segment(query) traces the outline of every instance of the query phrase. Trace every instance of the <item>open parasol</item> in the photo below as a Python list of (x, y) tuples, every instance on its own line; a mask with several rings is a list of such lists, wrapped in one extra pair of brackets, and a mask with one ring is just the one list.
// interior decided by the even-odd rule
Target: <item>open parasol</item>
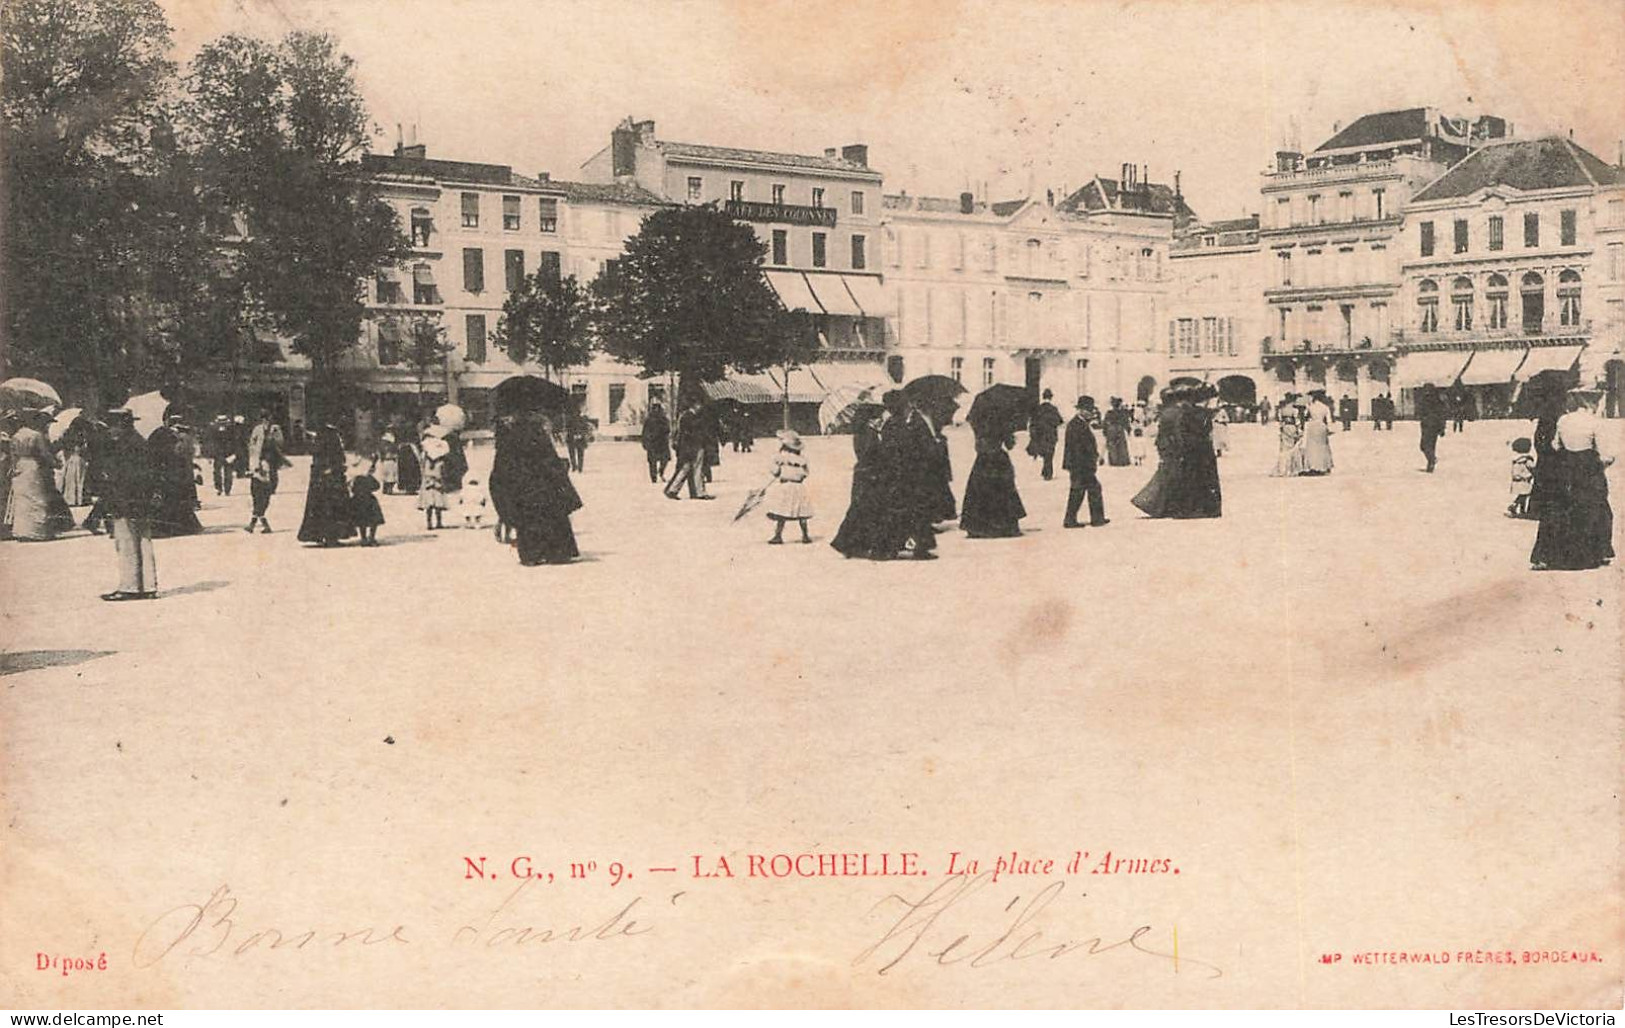
[(820, 405), (819, 416), (821, 430), (826, 433), (843, 431), (867, 414), (878, 412), (881, 408), (882, 397), (887, 388), (880, 385), (863, 386), (841, 386), (831, 392)]
[(435, 412), (435, 419), (437, 423), (445, 427), (447, 431), (453, 432), (459, 431), (467, 425), (467, 415), (463, 408), (455, 404), (448, 403), (437, 408)]
[(128, 398), (123, 406), (132, 413), (135, 430), (144, 438), (148, 437), (162, 424), (170, 403), (159, 391), (153, 391)]
[(7, 380), (0, 384), (0, 408), (16, 410), (37, 410), (62, 406), (60, 396), (54, 388), (46, 383), (35, 379), (18, 377)]
[(976, 395), (966, 419), (978, 434), (1002, 436), (1025, 428), (1036, 406), (1031, 392), (1023, 387), (1006, 384), (994, 384)]
[(67, 432), (83, 413), (82, 408), (74, 407), (60, 411), (54, 418), (47, 432), (50, 442), (55, 443), (60, 442)]
[(494, 415), (500, 415), (526, 411), (536, 411), (551, 413), (569, 410), (570, 394), (564, 387), (539, 377), (531, 375), (517, 375), (504, 380), (492, 389), (489, 396)]

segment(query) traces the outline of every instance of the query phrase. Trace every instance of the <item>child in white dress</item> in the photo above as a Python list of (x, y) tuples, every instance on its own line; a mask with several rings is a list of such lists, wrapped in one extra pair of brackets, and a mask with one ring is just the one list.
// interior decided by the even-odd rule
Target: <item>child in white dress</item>
[(814, 514), (806, 484), (809, 471), (808, 465), (802, 454), (803, 442), (798, 434), (788, 429), (777, 434), (782, 446), (773, 463), (773, 478), (764, 499), (767, 517), (775, 522), (775, 533), (768, 543), (777, 545), (783, 543), (783, 533), (786, 522), (794, 520), (799, 523), (802, 543), (812, 543), (808, 530), (808, 520)]

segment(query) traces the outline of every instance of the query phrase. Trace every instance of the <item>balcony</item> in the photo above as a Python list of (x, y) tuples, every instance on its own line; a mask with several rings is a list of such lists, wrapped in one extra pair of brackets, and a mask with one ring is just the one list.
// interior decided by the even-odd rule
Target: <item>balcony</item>
[(1414, 155), (1401, 155), (1391, 159), (1334, 165), (1288, 171), (1273, 171), (1262, 174), (1264, 192), (1299, 185), (1320, 183), (1364, 181), (1424, 173), (1427, 169), (1422, 166), (1436, 163)]
[(1367, 341), (1363, 338), (1351, 342), (1302, 339), (1290, 344), (1278, 342), (1271, 337), (1265, 337), (1261, 343), (1261, 354), (1266, 356), (1315, 355), (1344, 355), (1382, 353), (1387, 351), (1392, 347), (1377, 340)]
[(837, 221), (837, 213), (834, 208), (784, 204), (779, 204), (740, 200), (730, 200), (725, 203), (724, 210), (729, 216), (742, 221), (834, 228)]
[(1538, 328), (1527, 329), (1517, 325), (1495, 329), (1484, 327), (1461, 331), (1443, 329), (1429, 333), (1422, 333), (1413, 329), (1395, 330), (1393, 337), (1393, 346), (1409, 351), (1432, 349), (1454, 348), (1466, 343), (1481, 345), (1503, 344), (1509, 347), (1525, 345), (1553, 345), (1589, 339), (1593, 326), (1591, 319), (1583, 319), (1575, 325), (1562, 325), (1556, 317), (1544, 320)]

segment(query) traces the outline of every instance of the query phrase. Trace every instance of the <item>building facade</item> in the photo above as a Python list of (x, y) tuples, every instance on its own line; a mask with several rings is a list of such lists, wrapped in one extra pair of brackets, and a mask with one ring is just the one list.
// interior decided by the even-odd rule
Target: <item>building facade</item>
[(1171, 279), (1167, 324), (1170, 377), (1196, 377), (1215, 385), (1223, 401), (1247, 406), (1271, 397), (1262, 366), (1262, 341), (1267, 332), (1263, 295), (1266, 283), (1264, 252), (1260, 244), (1257, 215), (1193, 226), (1180, 235), (1171, 246), (1169, 264)]
[(1335, 402), (1343, 396), (1356, 396), (1362, 417), (1368, 414), (1373, 397), (1393, 390), (1394, 353), (1391, 342), (1402, 269), (1394, 244), (1409, 198), (1484, 141), (1505, 136), (1509, 128), (1502, 120), (1485, 116), (1472, 123), (1443, 116), (1427, 107), (1365, 115), (1343, 128), (1309, 154), (1279, 151), (1274, 169), (1263, 176), (1259, 236), (1266, 263), (1266, 331), (1262, 355), (1271, 394), (1325, 389)]
[(1608, 303), (1618, 297), (1620, 249), (1622, 232), (1611, 223), (1620, 211), (1608, 205), (1620, 196), (1620, 171), (1565, 138), (1499, 141), (1480, 148), (1416, 194), (1408, 207), (1396, 247), (1402, 255), (1404, 321), (1394, 334), (1398, 378), (1407, 391), (1423, 383), (1463, 387), (1479, 414), (1492, 416), (1509, 410), (1516, 383), (1546, 369), (1578, 369), (1588, 384), (1606, 381), (1619, 344), (1606, 326)]
[(1118, 190), (1116, 180), (1098, 180), (1058, 202), (1053, 195), (988, 204), (966, 192), (956, 199), (894, 195), (885, 199), (884, 245), (886, 282), (896, 309), (887, 357), (891, 380), (898, 382), (924, 374), (948, 374), (973, 392), (995, 383), (1021, 384), (1036, 391), (1047, 387), (1063, 398), (1083, 394), (1131, 397), (1165, 379), (1166, 359), (1159, 345), (1161, 311), (1168, 289), (1168, 251), (1175, 221), (1173, 204), (1149, 201), (1150, 191), (1127, 174), (1128, 189)]

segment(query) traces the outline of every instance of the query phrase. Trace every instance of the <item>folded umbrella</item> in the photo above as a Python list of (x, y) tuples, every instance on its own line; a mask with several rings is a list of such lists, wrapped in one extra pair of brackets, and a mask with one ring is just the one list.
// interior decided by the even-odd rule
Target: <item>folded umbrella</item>
[(761, 504), (771, 485), (769, 483), (749, 492), (744, 501), (732, 519), (735, 523), (740, 520)]
[(15, 410), (38, 410), (48, 408), (60, 407), (62, 402), (56, 390), (47, 383), (31, 378), (16, 377), (0, 383), (0, 408)]

